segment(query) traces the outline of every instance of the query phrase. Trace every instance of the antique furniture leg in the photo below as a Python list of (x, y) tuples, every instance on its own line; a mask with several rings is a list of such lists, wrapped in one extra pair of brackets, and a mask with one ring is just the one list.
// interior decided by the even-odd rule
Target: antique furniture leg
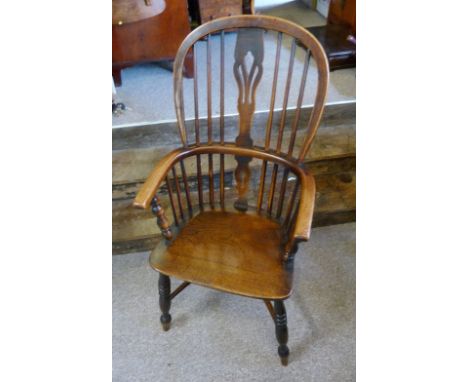
[[(171, 303), (170, 286), (170, 278), (166, 275), (160, 273), (158, 285), (159, 287), (159, 301), (160, 307), (162, 314), (160, 318), (161, 323), (164, 331), (168, 331), (170, 328), (171, 316), (169, 313)], [(160, 229), (162, 234), (168, 241), (172, 239), (172, 233), (170, 229), (170, 225), (165, 215), (165, 211), (159, 203), (158, 197), (155, 195), (152, 200), (151, 205), (153, 214), (157, 217), (157, 224)]]
[(283, 366), (287, 366), (288, 364), (289, 349), (287, 345), (288, 338), (287, 317), (285, 308), (283, 300), (275, 300), (274, 303), (275, 318), (276, 336), (279, 344), (278, 349), (278, 353), (280, 357)]
[(118, 66), (113, 66), (112, 71), (112, 75), (114, 80), (115, 86), (119, 87), (120, 86), (122, 85), (121, 72), (122, 67)]
[(164, 331), (168, 331), (170, 328), (171, 316), (169, 313), (171, 303), (170, 292), (170, 278), (166, 275), (160, 273), (158, 285), (159, 287), (159, 300), (160, 308), (162, 313), (160, 319), (161, 324)]

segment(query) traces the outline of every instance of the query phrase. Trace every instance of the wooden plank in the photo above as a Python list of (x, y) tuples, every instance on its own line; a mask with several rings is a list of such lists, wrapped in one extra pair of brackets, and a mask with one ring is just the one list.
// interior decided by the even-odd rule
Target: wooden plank
[[(144, 181), (155, 165), (161, 158), (175, 148), (181, 145), (176, 146), (158, 147), (119, 150), (113, 152), (113, 198), (119, 198), (122, 188), (124, 184), (138, 184)], [(355, 124), (348, 124), (319, 129), (316, 138), (308, 155), (306, 156), (305, 161), (316, 161), (339, 157), (354, 156), (356, 151), (355, 128)], [(196, 165), (194, 161), (187, 161), (186, 166), (188, 176), (196, 173)], [(236, 164), (232, 156), (225, 156), (225, 167), (226, 171)], [(304, 138), (304, 134), (298, 133), (296, 140), (296, 148), (299, 148)]]
[[(123, 150), (141, 148), (152, 148), (157, 147), (170, 149), (181, 146), (179, 133), (176, 121), (161, 123), (118, 128), (114, 128), (112, 132), (112, 144), (113, 150)], [(356, 109), (356, 101), (338, 104), (331, 104), (325, 106), (319, 132), (325, 128), (353, 124), (355, 123)], [(252, 136), (255, 140), (254, 134), (256, 133), (258, 138), (265, 139), (263, 127), (267, 125), (269, 110), (258, 112), (254, 114), (254, 121), (257, 126), (262, 126), (261, 129), (252, 128)], [(237, 135), (237, 131), (238, 115), (230, 115), (224, 117), (225, 135), (225, 140), (229, 141)], [(305, 127), (312, 108), (310, 107), (303, 107), (301, 113), (299, 124), (299, 130)], [(195, 136), (195, 120), (186, 121), (187, 131), (188, 136)], [(286, 124), (290, 127), (295, 117), (295, 109), (289, 109), (286, 114)], [(214, 131), (213, 138), (214, 142), (220, 140), (219, 131)], [(275, 110), (273, 120), (278, 121), (281, 110)], [(213, 126), (219, 125), (219, 116), (213, 118)], [(206, 123), (206, 118), (200, 117), (200, 124)]]

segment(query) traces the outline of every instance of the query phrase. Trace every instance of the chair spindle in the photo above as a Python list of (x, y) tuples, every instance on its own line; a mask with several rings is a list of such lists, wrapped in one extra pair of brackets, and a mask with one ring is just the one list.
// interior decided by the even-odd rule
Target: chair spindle
[(274, 163), (271, 178), (270, 188), (269, 193), (267, 211), (269, 215), (271, 215), (273, 207), (274, 197), (276, 185), (277, 176), (278, 168), (278, 164)]
[(295, 38), (292, 41), (290, 52), (290, 57), (288, 67), (288, 71), (283, 101), (283, 105), (278, 134), (276, 150), (276, 153), (280, 153), (282, 144), (283, 136), (285, 125), (290, 89), (292, 75), (294, 63), (295, 54), (297, 43)]
[(194, 73), (193, 80), (194, 96), (194, 100), (195, 130), (195, 134), (196, 146), (200, 145), (200, 131), (199, 114), (198, 91), (197, 67), (197, 60), (196, 49), (195, 51), (196, 44), (194, 44), (193, 47), (193, 67)]
[(291, 129), (291, 133), (290, 142), (288, 150), (288, 158), (292, 157), (296, 136), (301, 111), (304, 93), (307, 77), (310, 60), (311, 54), (309, 49), (305, 53), (305, 58), (303, 70), (301, 78), (301, 82), (299, 91), (297, 103), (297, 107), (293, 123)]
[(193, 210), (191, 200), (190, 191), (188, 183), (187, 178), (185, 167), (183, 160), (181, 160), (180, 163), (181, 171), (183, 180), (187, 206), (190, 219), (192, 216), (193, 218)]
[(211, 33), (207, 37), (206, 59), (207, 65), (207, 126), (208, 144), (212, 144), (212, 100), (211, 77)]
[(225, 67), (224, 60), (224, 29), (221, 33), (220, 48), (220, 140), (221, 144), (224, 144), (224, 80), (224, 76), (225, 72), (224, 65)]
[(179, 226), (179, 222), (177, 216), (175, 204), (174, 205), (173, 192), (171, 182), (168, 176), (167, 175), (165, 179), (167, 187), (169, 199), (173, 216), (174, 220), (174, 224), (178, 227)]
[(172, 168), (172, 172), (176, 190), (177, 198), (180, 214), (180, 216), (181, 220), (185, 220), (183, 204), (182, 203), (181, 197), (181, 193), (179, 181), (177, 175), (175, 166), (173, 167)]
[(225, 199), (224, 192), (224, 173), (225, 169), (224, 162), (224, 154), (220, 154), (220, 204), (222, 209), (224, 209), (225, 205), (224, 204), (224, 197)]
[(291, 218), (292, 213), (294, 205), (299, 188), (299, 180), (300, 179), (296, 178), (295, 184), (289, 200), (288, 205), (287, 211), (283, 222), (283, 226), (287, 227)]
[(208, 154), (208, 163), (209, 167), (208, 171), (209, 181), (209, 198), (210, 206), (213, 210), (214, 208), (214, 198), (215, 200), (214, 193), (214, 183), (213, 164), (213, 154)]
[(200, 211), (204, 211), (203, 190), (202, 169), (201, 166), (201, 156), (197, 154), (196, 159), (197, 175), (197, 179), (198, 197)]
[(283, 170), (282, 180), (281, 185), (280, 192), (278, 200), (278, 204), (276, 218), (279, 219), (282, 213), (282, 212), (284, 201), (287, 185), (290, 170), (286, 166)]

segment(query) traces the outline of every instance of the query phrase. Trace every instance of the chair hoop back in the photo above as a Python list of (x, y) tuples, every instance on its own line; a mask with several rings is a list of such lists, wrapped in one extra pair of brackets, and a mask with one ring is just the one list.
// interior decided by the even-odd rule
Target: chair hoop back
[[(297, 24), (280, 18), (260, 15), (244, 15), (220, 18), (206, 23), (191, 32), (180, 45), (174, 64), (174, 98), (179, 131), (183, 146), (187, 148), (190, 144), (187, 138), (187, 129), (185, 117), (183, 86), (183, 69), (186, 56), (194, 54), (195, 128), (197, 132), (196, 146), (201, 144), (198, 133), (198, 91), (195, 45), (199, 41), (207, 41), (206, 49), (208, 114), (208, 144), (218, 143), (213, 139), (211, 99), (212, 95), (211, 72), (212, 63), (211, 50), (211, 38), (213, 34), (220, 34), (220, 63), (221, 70), (220, 77), (221, 105), (219, 144), (224, 144), (224, 122), (225, 60), (224, 56), (225, 34), (237, 29), (238, 32), (234, 55), (235, 60), (233, 70), (239, 93), (238, 103), (239, 121), (239, 134), (236, 139), (236, 145), (246, 147), (253, 147), (250, 135), (253, 114), (255, 110), (255, 92), (262, 77), (264, 53), (263, 37), (261, 33), (247, 33), (242, 30), (277, 31), (277, 42), (273, 85), (270, 108), (270, 116), (267, 123), (265, 142), (263, 149), (267, 151), (275, 148), (270, 146), (274, 110), (280, 51), (283, 35), (292, 37), (285, 97), (275, 152), (279, 155), (286, 154), (282, 149), (283, 134), (292, 69), (296, 47), (300, 46), (306, 49), (303, 74), (299, 94), (298, 104), (302, 103), (307, 69), (311, 56), (315, 62), (317, 69), (317, 90), (312, 112), (308, 120), (304, 139), (295, 160), (299, 162), (303, 161), (315, 137), (323, 111), (327, 91), (329, 75), (328, 61), (322, 46), (312, 34)], [(291, 160), (295, 140), (301, 105), (298, 105), (298, 112), (293, 124), (287, 155)], [(245, 58), (249, 52), (253, 55), (253, 63), (249, 72), (246, 68)]]

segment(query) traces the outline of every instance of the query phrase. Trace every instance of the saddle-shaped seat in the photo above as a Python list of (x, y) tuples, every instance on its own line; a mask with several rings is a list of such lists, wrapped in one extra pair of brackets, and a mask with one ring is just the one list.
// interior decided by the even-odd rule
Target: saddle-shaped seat
[(279, 224), (267, 218), (254, 213), (229, 212), (225, 211), (208, 211), (201, 213), (187, 223), (180, 232), (170, 244), (162, 243), (155, 248), (151, 254), (150, 263), (154, 269), (166, 275), (197, 284), (213, 288), (218, 290), (241, 295), (271, 300), (276, 299), (285, 299), (290, 295), (292, 274), (285, 269), (281, 255), (281, 228)]

